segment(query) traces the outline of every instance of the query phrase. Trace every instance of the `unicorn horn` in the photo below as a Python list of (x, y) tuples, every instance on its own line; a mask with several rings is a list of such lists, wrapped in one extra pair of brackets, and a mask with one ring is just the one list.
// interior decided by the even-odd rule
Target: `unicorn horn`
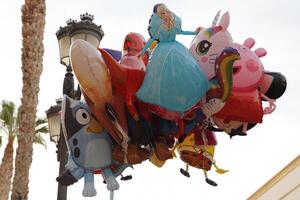
[(214, 18), (213, 22), (212, 23), (212, 27), (217, 25), (218, 20), (221, 12), (221, 10), (219, 10)]

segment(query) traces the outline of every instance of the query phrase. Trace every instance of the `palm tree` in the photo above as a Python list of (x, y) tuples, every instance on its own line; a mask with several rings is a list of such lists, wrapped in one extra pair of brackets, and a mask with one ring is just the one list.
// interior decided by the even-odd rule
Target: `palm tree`
[(15, 167), (15, 172), (11, 197), (12, 200), (23, 200), (28, 199), (29, 187), (28, 188), (29, 180), (29, 170), (32, 162), (33, 142), (35, 127), (35, 121), (37, 109), (39, 88), (40, 74), (41, 76), (43, 65), (43, 55), (44, 51), (43, 40), (45, 25), (45, 19), (46, 9), (45, 0), (25, 0), (25, 3), (22, 7), (22, 31), (23, 41), (22, 56), (22, 63), (23, 83), (21, 104), (20, 123), (18, 141), (18, 146), (16, 154)]
[[(13, 144), (15, 136), (18, 134), (18, 125), (17, 121), (18, 121), (16, 114), (15, 116), (16, 111), (16, 107), (14, 103), (12, 102), (2, 101), (2, 109), (0, 113), (0, 117), (1, 123), (0, 121), (1, 131), (4, 132), (8, 137), (8, 142), (6, 146), (0, 167), (0, 199), (4, 199), (2, 200), (8, 199), (9, 192), (11, 187), (11, 181), (13, 174), (13, 150), (14, 152)], [(1, 142), (2, 140), (2, 135), (1, 137)]]
[[(11, 181), (13, 174), (13, 155), (14, 151), (13, 144), (15, 137), (17, 137), (19, 133), (19, 126), (20, 108), (16, 113), (16, 105), (12, 102), (6, 101), (2, 101), (0, 115), (0, 130), (8, 136), (8, 142), (5, 148), (4, 154), (0, 166), (0, 200), (4, 200), (8, 199), (9, 192), (11, 188)], [(41, 134), (45, 134), (48, 133), (47, 120), (46, 118), (38, 118), (35, 123), (35, 133), (33, 143), (44, 145), (46, 147), (45, 141)], [(0, 135), (1, 140), (3, 135)], [(1, 148), (1, 143), (0, 146)]]

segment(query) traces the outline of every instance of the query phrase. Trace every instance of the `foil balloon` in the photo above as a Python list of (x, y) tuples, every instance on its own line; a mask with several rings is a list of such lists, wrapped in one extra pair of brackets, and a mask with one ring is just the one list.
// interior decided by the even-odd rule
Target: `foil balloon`
[[(233, 65), (233, 82), (232, 93), (222, 110), (214, 115), (214, 121), (220, 128), (225, 130), (231, 137), (235, 135), (246, 135), (246, 131), (254, 127), (256, 123), (262, 123), (263, 115), (272, 113), (276, 107), (275, 103), (275, 99), (279, 98), (284, 92), (286, 88), (286, 79), (282, 74), (274, 72), (266, 72), (260, 58), (266, 55), (267, 51), (263, 48), (259, 48), (255, 50), (251, 50), (255, 43), (255, 39), (249, 38), (244, 41), (243, 45), (235, 43), (234, 46), (237, 49), (241, 56), (240, 60), (235, 61)], [(267, 101), (269, 104), (267, 107), (263, 108), (263, 101)]]
[(98, 52), (92, 45), (87, 42), (83, 40), (75, 40), (72, 44), (70, 48), (70, 53), (71, 65), (74, 72), (81, 86), (81, 87), (93, 102), (104, 102), (111, 101), (112, 97), (112, 89), (110, 75), (105, 63)]
[(216, 172), (222, 174), (227, 172), (229, 170), (225, 170), (218, 167), (213, 157), (214, 157), (215, 146), (217, 145), (217, 141), (214, 133), (210, 131), (206, 130), (200, 126), (193, 129), (186, 137), (183, 142), (176, 145), (176, 147), (182, 161), (186, 163), (186, 168), (184, 169), (181, 168), (180, 171), (185, 177), (191, 177), (188, 171), (188, 167), (190, 166), (201, 169), (203, 170), (205, 177), (205, 181), (209, 184), (213, 186), (217, 186), (217, 184), (212, 180), (208, 178), (207, 171), (211, 170), (212, 164), (216, 168)]
[[(183, 31), (181, 27), (181, 19), (172, 12), (163, 4), (157, 4), (149, 22), (149, 32), (150, 38), (143, 49), (142, 54), (144, 54), (154, 41), (158, 41), (150, 56), (146, 71), (145, 78), (142, 85), (137, 92), (136, 95), (138, 99), (146, 103), (153, 104), (178, 113), (182, 114), (196, 104), (208, 89), (208, 81), (189, 52), (187, 48), (176, 40), (176, 35), (181, 34), (190, 35), (194, 35), (197, 33), (193, 31)], [(171, 18), (174, 20), (174, 23), (170, 23), (169, 27), (165, 27), (165, 21)], [(162, 13), (166, 13), (168, 14), (164, 17)]]
[(219, 112), (214, 115), (214, 117), (221, 118), (222, 118), (225, 123), (227, 123), (233, 120), (234, 121), (248, 122), (257, 123), (261, 123), (262, 121), (263, 113), (263, 109), (261, 101), (261, 98), (258, 90), (253, 90), (253, 91), (245, 93), (239, 92), (232, 92), (231, 95), (223, 108)]
[[(72, 42), (70, 49), (70, 54), (71, 64), (74, 72), (79, 82), (91, 111), (113, 138), (116, 142), (120, 144), (126, 140), (127, 130), (126, 118), (124, 112), (124, 106), (122, 100), (116, 95), (112, 93), (112, 85), (110, 73), (102, 57), (96, 48), (87, 42), (79, 39)], [(118, 121), (116, 122), (112, 121), (107, 114), (106, 108), (108, 104), (112, 106), (118, 115)]]
[[(248, 123), (262, 123), (264, 112), (262, 103), (261, 99), (261, 95), (258, 89), (259, 85), (262, 83), (264, 75), (264, 68), (260, 58), (266, 55), (266, 50), (262, 48), (258, 49), (254, 51), (251, 50), (255, 43), (254, 39), (249, 38), (241, 45), (234, 42), (234, 46), (238, 51), (240, 55), (240, 59), (235, 61), (233, 65), (233, 80), (232, 91), (231, 95), (222, 110), (214, 115), (215, 119), (215, 123), (221, 128), (225, 130), (230, 136), (237, 135), (246, 135), (245, 133), (248, 128)], [(243, 131), (236, 131), (241, 125)]]
[(112, 81), (112, 85), (115, 92), (119, 93), (125, 101), (130, 113), (134, 119), (138, 120), (138, 113), (135, 107), (134, 103), (136, 100), (135, 94), (142, 84), (145, 75), (144, 68), (145, 64), (136, 57), (129, 59), (122, 59), (127, 61), (127, 63), (132, 65), (126, 65), (118, 63), (114, 58), (103, 49), (99, 49), (108, 69), (109, 69)]
[(215, 71), (215, 67), (214, 69), (216, 59), (223, 49), (227, 47), (233, 47), (233, 41), (231, 35), (228, 31), (230, 20), (230, 16), (228, 12), (225, 12), (222, 16), (217, 26), (219, 12), (216, 16), (213, 22), (211, 27), (203, 29), (196, 35), (191, 44), (189, 48), (190, 52), (197, 61), (199, 65), (209, 80), (216, 76)]
[[(125, 64), (127, 63), (126, 59), (130, 59), (132, 55), (133, 56), (139, 56), (142, 50), (146, 43), (146, 41), (144, 37), (140, 34), (135, 32), (130, 32), (125, 36), (125, 40), (123, 45), (122, 58), (121, 63), (127, 65), (131, 66), (131, 62), (130, 64)], [(141, 56), (139, 60), (143, 61), (146, 66), (148, 62), (148, 54), (143, 54), (145, 55)]]
[(260, 91), (269, 98), (272, 99), (277, 99), (281, 97), (284, 93), (286, 90), (287, 85), (287, 81), (285, 76), (279, 72), (272, 72), (266, 71), (264, 75), (263, 81), (259, 87)]
[[(83, 196), (88, 197), (96, 196), (96, 190), (94, 186), (94, 173), (99, 170), (102, 170), (102, 175), (107, 185), (107, 189), (113, 193), (113, 191), (118, 189), (119, 185), (115, 178), (129, 165), (119, 163), (113, 160), (112, 159), (112, 148), (113, 144), (108, 133), (104, 130), (102, 125), (95, 119), (86, 103), (77, 100), (73, 100), (65, 95), (62, 104), (62, 113), (61, 118), (62, 128), (67, 145), (69, 154), (68, 158), (68, 162), (66, 165), (66, 169), (57, 179), (57, 181), (64, 185), (70, 185), (76, 182), (84, 176), (84, 188), (82, 192)], [(114, 169), (111, 168), (115, 165)]]
[(260, 58), (266, 55), (267, 51), (263, 48), (259, 48), (254, 51), (251, 50), (255, 43), (255, 41), (253, 38), (249, 38), (244, 41), (243, 45), (238, 44), (234, 42), (234, 47), (238, 50), (241, 56), (240, 60), (235, 61), (234, 65), (233, 78), (233, 91), (244, 92), (250, 91), (258, 88), (261, 84), (263, 80), (264, 74), (264, 68)]
[[(218, 82), (219, 87), (221, 91), (219, 98), (224, 102), (226, 102), (229, 97), (230, 97), (232, 88), (233, 80), (232, 81), (233, 71), (233, 63), (240, 59), (240, 55), (238, 51), (235, 48), (227, 47), (220, 53), (216, 59), (215, 65), (215, 69), (216, 79)], [(215, 85), (211, 87), (211, 90), (213, 90), (215, 86)], [(211, 81), (212, 85), (214, 84)], [(209, 94), (207, 94), (208, 98)], [(206, 92), (209, 93), (210, 91)]]
[[(141, 136), (144, 135), (151, 135), (151, 131), (148, 131), (149, 127), (149, 123), (144, 120), (144, 116), (145, 117), (149, 118), (147, 109), (146, 111), (147, 106), (141, 102), (137, 102), (135, 94), (138, 89), (142, 83), (145, 74), (144, 70), (145, 66), (144, 62), (142, 61), (135, 55), (122, 57), (120, 63), (115, 60), (109, 53), (102, 49), (99, 50), (109, 70), (112, 82), (112, 86), (114, 94), (119, 96), (119, 100), (126, 104), (126, 108), (123, 113), (129, 112), (130, 116), (127, 116), (127, 121), (131, 135), (131, 138), (128, 138), (128, 147), (126, 147), (126, 152), (124, 152), (124, 145), (120, 146), (116, 146), (113, 151), (113, 156), (116, 160), (121, 161), (127, 162), (133, 164), (137, 164), (149, 158), (150, 151), (146, 150), (140, 146), (140, 142), (134, 139), (137, 134)], [(139, 126), (143, 126), (146, 130), (142, 132), (137, 130), (139, 130)], [(130, 122), (131, 118), (135, 120)], [(121, 63), (126, 63), (126, 65)]]

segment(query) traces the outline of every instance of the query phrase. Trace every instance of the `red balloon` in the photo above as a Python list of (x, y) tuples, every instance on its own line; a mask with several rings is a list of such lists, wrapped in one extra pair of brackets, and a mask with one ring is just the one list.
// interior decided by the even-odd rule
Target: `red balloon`
[(195, 130), (192, 131), (195, 131), (195, 144), (199, 146), (202, 145), (207, 145), (216, 146), (217, 144), (217, 140), (214, 132), (208, 130), (204, 130), (204, 134), (204, 136), (206, 140), (205, 142), (203, 141), (202, 132), (203, 130), (199, 129)]
[(123, 57), (126, 56), (136, 56), (140, 53), (144, 46), (145, 46), (146, 42), (145, 38), (140, 34), (138, 33), (131, 32), (126, 35), (123, 48)]
[(104, 50), (103, 49), (99, 49), (108, 69), (109, 69), (112, 82), (112, 85), (113, 91), (121, 95), (125, 101), (130, 113), (134, 119), (138, 120), (138, 114), (136, 109), (133, 103), (137, 100), (135, 94), (141, 85), (143, 81), (145, 73), (143, 70), (139, 69), (134, 69), (119, 63), (109, 54)]
[[(126, 35), (123, 47), (122, 57), (124, 58), (125, 57), (138, 56), (139, 54), (142, 50), (146, 43), (146, 41), (144, 37), (141, 34), (137, 33), (131, 32)], [(142, 57), (141, 55), (141, 60), (143, 61), (145, 65), (147, 65), (148, 59), (148, 53), (145, 53)]]
[(224, 119), (224, 122), (227, 123), (230, 121), (250, 122), (253, 123), (260, 123), (262, 122), (263, 114), (263, 110), (261, 100), (261, 98), (258, 90), (254, 90), (246, 93), (233, 91), (232, 92), (232, 93), (222, 110), (215, 114), (214, 116), (218, 118)]

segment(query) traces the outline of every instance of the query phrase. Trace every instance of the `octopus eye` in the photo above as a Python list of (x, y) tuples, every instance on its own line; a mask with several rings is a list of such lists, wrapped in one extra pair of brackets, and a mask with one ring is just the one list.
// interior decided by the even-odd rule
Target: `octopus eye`
[(206, 54), (209, 50), (212, 44), (213, 43), (208, 42), (210, 41), (204, 40), (199, 43), (198, 44), (196, 48), (196, 52), (200, 55), (202, 55)]

